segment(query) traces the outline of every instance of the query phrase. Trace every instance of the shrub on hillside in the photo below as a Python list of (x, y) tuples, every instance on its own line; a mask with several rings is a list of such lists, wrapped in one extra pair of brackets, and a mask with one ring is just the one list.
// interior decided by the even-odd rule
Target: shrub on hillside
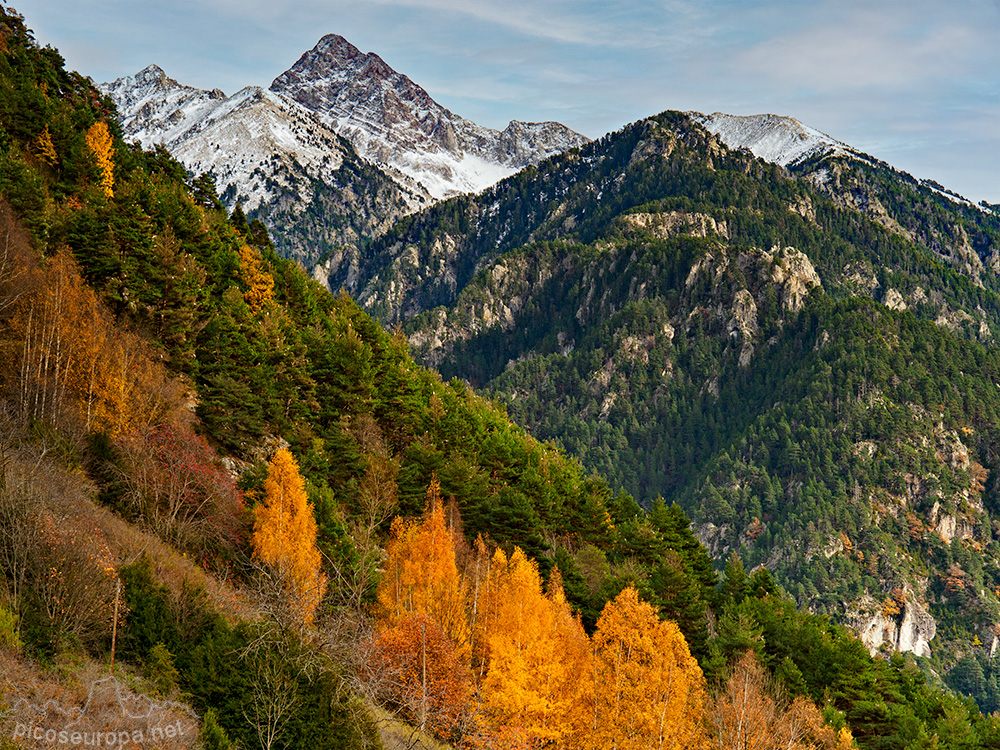
[(205, 439), (185, 429), (161, 426), (130, 434), (115, 442), (122, 457), (120, 510), (127, 516), (137, 520), (163, 539), (195, 554), (209, 567), (223, 567), (231, 561), (246, 542), (249, 525), (249, 517), (244, 506), (242, 493), (231, 476), (217, 462), (217, 457)]

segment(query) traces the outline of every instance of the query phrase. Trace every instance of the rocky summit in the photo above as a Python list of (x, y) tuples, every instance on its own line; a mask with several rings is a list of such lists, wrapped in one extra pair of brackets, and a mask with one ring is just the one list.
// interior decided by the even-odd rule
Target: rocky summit
[(398, 219), (443, 198), (484, 189), (524, 167), (587, 142), (587, 138), (556, 122), (529, 123), (512, 121), (501, 131), (482, 127), (447, 110), (408, 77), (390, 68), (376, 53), (363, 53), (341, 36), (330, 33), (273, 82), (269, 90), (250, 86), (229, 97), (219, 89), (203, 90), (181, 84), (155, 65), (99, 87), (116, 102), (124, 135), (148, 148), (161, 143), (192, 174), (210, 173), (227, 208), (240, 204), (251, 218), (263, 219), (280, 251), (313, 267), (318, 261), (343, 252), (354, 254), (363, 244), (385, 232)]
[(270, 88), (316, 113), (353, 144), (362, 156), (389, 169), (392, 173), (423, 187), (434, 199), (482, 189), (526, 166), (590, 140), (556, 122), (528, 123), (513, 121), (502, 131), (482, 127), (447, 110), (408, 77), (392, 69), (376, 53), (363, 53), (340, 35), (329, 34), (273, 82)]

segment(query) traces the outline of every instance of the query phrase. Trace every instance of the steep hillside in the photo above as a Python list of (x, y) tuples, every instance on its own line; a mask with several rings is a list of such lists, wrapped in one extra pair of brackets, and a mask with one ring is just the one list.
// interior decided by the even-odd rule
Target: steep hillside
[[(226, 216), (206, 180), (192, 181), (164, 151), (129, 147), (115, 130), (113, 109), (83, 78), (65, 71), (58, 54), (35, 43), (17, 13), (0, 8), (0, 565), (0, 727), (14, 747), (96, 740), (185, 748), (358, 747), (449, 740), (462, 747), (498, 747), (546, 742), (561, 747), (609, 747), (629, 738), (649, 745), (668, 731), (687, 746), (722, 742), (731, 726), (746, 725), (751, 706), (732, 703), (738, 692), (773, 710), (754, 735), (793, 737), (825, 749), (914, 747), (927, 740), (954, 747), (990, 746), (1000, 734), (1000, 724), (937, 686), (914, 659), (874, 660), (846, 630), (793, 607), (763, 569), (749, 575), (733, 556), (720, 581), (681, 508), (656, 501), (648, 511), (510, 422), (503, 408), (414, 364), (402, 335), (387, 333), (346, 296), (334, 297), (273, 250), (263, 225), (238, 211)], [(778, 265), (808, 270), (794, 252), (781, 252)], [(963, 664), (961, 685), (974, 683), (976, 664)]]
[[(265, 729), (289, 746), (372, 746), (372, 720), (349, 655), (362, 648), (390, 518), (420, 515), (432, 483), (443, 491), (454, 522), (496, 544), (526, 548), (550, 569), (556, 546), (611, 545), (607, 506), (614, 499), (604, 483), (511, 423), (503, 409), (413, 364), (402, 338), (388, 334), (346, 297), (335, 298), (275, 251), (262, 224), (236, 212), (229, 218), (205, 180), (186, 181), (184, 168), (163, 151), (128, 147), (116, 130), (113, 107), (82, 76), (66, 72), (57, 53), (36, 44), (16, 13), (1, 10), (0, 17), (0, 385), (0, 643), (5, 706), (44, 705), (45, 678), (9, 694), (12, 675), (37, 672), (37, 660), (74, 660), (85, 665), (78, 678), (107, 672), (117, 584), (122, 584), (117, 654), (135, 690), (182, 699), (197, 711), (203, 732), (220, 727), (243, 747), (260, 747)], [(305, 631), (274, 602), (283, 598), (256, 552), (252, 506), (267, 497), (275, 450), (291, 446), (307, 491), (328, 594), (316, 623)], [(250, 606), (238, 607), (202, 592), (218, 587), (182, 555), (229, 583)], [(280, 680), (284, 721), (270, 725), (259, 704), (275, 685)], [(591, 605), (598, 607), (615, 593), (612, 583)]]
[[(1000, 218), (974, 207), (959, 204), (903, 175), (853, 159), (839, 167), (841, 192), (831, 187), (832, 199), (814, 187), (815, 177), (797, 180), (784, 169), (755, 160), (748, 151), (732, 152), (684, 114), (669, 113), (630, 125), (620, 132), (526, 170), (477, 196), (460, 197), (403, 220), (359, 258), (334, 257), (328, 265), (331, 288), (343, 284), (367, 309), (386, 321), (405, 320), (436, 306), (451, 304), (475, 275), (503, 253), (533, 241), (561, 239), (591, 243), (614, 229), (614, 221), (625, 212), (675, 211), (704, 214), (719, 224), (727, 240), (768, 249), (777, 244), (798, 247), (813, 260), (827, 290), (836, 295), (864, 294), (878, 300), (896, 298), (975, 336), (987, 336), (997, 317), (980, 298), (998, 290), (998, 273), (993, 267), (1000, 236)], [(867, 215), (876, 211), (875, 193), (893, 196), (881, 199), (901, 218), (876, 222)], [(872, 185), (867, 192), (853, 189), (863, 179)]]
[[(993, 520), (998, 510), (999, 358), (993, 345), (1000, 321), (994, 258), (1000, 245), (997, 217), (942, 196), (881, 165), (835, 154), (819, 156), (801, 180), (744, 152), (731, 152), (684, 115), (667, 113), (499, 185), (479, 198), (454, 201), (407, 219), (379, 244), (368, 284), (358, 282), (358, 298), (387, 319), (406, 319), (411, 343), (421, 360), (493, 391), (538, 438), (552, 440), (646, 504), (661, 496), (686, 508), (717, 560), (737, 551), (749, 565), (765, 565), (802, 605), (852, 624), (871, 646), (940, 655), (942, 668), (975, 637), (990, 646), (1000, 617), (998, 552)], [(818, 168), (839, 175), (841, 189), (814, 187)], [(871, 216), (876, 194), (894, 209)]]

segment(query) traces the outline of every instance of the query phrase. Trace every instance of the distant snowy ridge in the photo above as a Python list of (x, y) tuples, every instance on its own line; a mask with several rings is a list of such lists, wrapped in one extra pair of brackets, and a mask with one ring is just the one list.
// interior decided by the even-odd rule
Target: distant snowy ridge
[(232, 210), (239, 202), (250, 217), (263, 220), (280, 251), (311, 266), (319, 259), (354, 252), (405, 215), (452, 195), (481, 191), (520, 169), (590, 140), (557, 122), (527, 123), (513, 121), (502, 131), (481, 127), (448, 111), (409, 78), (393, 70), (374, 53), (362, 53), (342, 37), (329, 34), (273, 82), (269, 90), (251, 86), (228, 97), (220, 90), (203, 90), (180, 84), (155, 65), (99, 87), (115, 101), (125, 137), (149, 148), (161, 143), (191, 174), (211, 173), (224, 204)]
[(191, 173), (212, 172), (221, 191), (232, 191), (248, 211), (277, 198), (276, 188), (288, 187), (282, 175), (300, 172), (317, 179), (339, 168), (343, 160), (343, 147), (337, 135), (315, 116), (284, 97), (257, 87), (248, 87), (227, 98), (220, 90), (204, 91), (179, 84), (156, 66), (149, 66), (134, 77), (126, 77), (100, 87), (115, 99), (122, 116), (122, 126), (126, 137), (137, 140), (146, 148), (162, 143)]
[(690, 111), (689, 116), (719, 138), (731, 149), (747, 148), (756, 156), (767, 161), (788, 167), (820, 154), (849, 154), (863, 158), (860, 152), (822, 132), (801, 123), (795, 118), (770, 114), (744, 116), (730, 115), (717, 112), (709, 115)]
[[(878, 160), (814, 128), (805, 125), (793, 117), (765, 114), (745, 116), (731, 115), (717, 112), (710, 115), (694, 112), (687, 112), (691, 119), (701, 124), (731, 149), (747, 148), (757, 157), (784, 167), (793, 167), (813, 157), (825, 155), (844, 155), (871, 164)], [(984, 208), (949, 190), (932, 180), (920, 179), (920, 184), (953, 202), (984, 210)], [(813, 180), (825, 180), (825, 172), (821, 170), (813, 175)]]
[(430, 193), (414, 183), (405, 184), (362, 160), (350, 144), (313, 113), (280, 94), (252, 85), (229, 97), (219, 90), (206, 91), (179, 84), (154, 65), (138, 73), (99, 87), (115, 100), (125, 137), (149, 148), (161, 143), (191, 174), (211, 173), (224, 204), (230, 209), (241, 203), (248, 216), (263, 220), (279, 250), (311, 267), (318, 258), (344, 247), (355, 247), (387, 230), (395, 221), (430, 201)]
[(319, 116), (354, 145), (359, 154), (395, 174), (405, 175), (425, 187), (434, 198), (440, 199), (461, 193), (478, 192), (525, 167), (590, 140), (556, 122), (530, 123), (511, 121), (503, 132), (483, 127), (452, 113), (432, 99), (426, 90), (390, 67), (375, 53), (363, 53), (341, 36), (330, 33), (273, 82), (270, 90), (288, 97)]

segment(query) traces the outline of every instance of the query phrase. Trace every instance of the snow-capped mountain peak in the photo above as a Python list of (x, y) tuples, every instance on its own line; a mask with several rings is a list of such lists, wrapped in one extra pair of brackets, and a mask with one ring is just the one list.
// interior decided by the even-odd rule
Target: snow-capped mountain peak
[(126, 136), (139, 141), (145, 147), (150, 147), (156, 143), (168, 144), (183, 134), (191, 122), (214, 110), (227, 96), (219, 89), (208, 91), (183, 85), (171, 78), (158, 66), (150, 65), (135, 75), (120, 78), (111, 83), (99, 85), (101, 89), (115, 100), (121, 119), (121, 125)]
[(858, 155), (856, 150), (820, 131), (805, 125), (793, 117), (765, 114), (745, 116), (731, 115), (717, 112), (710, 115), (692, 112), (690, 116), (719, 138), (730, 148), (748, 148), (756, 157), (787, 167), (819, 154), (836, 153), (848, 153)]
[(375, 53), (363, 53), (340, 35), (328, 34), (271, 84), (269, 91), (253, 86), (228, 97), (218, 89), (208, 91), (182, 85), (154, 64), (137, 73), (100, 86), (117, 104), (124, 135), (148, 148), (161, 143), (192, 173), (212, 173), (223, 200), (230, 208), (240, 201), (249, 215), (262, 218), (282, 252), (312, 261), (324, 254), (340, 252), (384, 231), (398, 218), (443, 197), (482, 190), (524, 167), (589, 140), (558, 123), (510, 122), (503, 131), (481, 127), (450, 112), (408, 77), (394, 70)]
[(114, 98), (121, 114), (121, 124), (126, 137), (137, 140), (146, 148), (162, 143), (191, 173), (209, 172), (214, 175), (220, 190), (230, 189), (249, 211), (273, 199), (272, 189), (267, 186), (273, 166), (279, 163), (317, 178), (321, 172), (337, 169), (343, 160), (343, 147), (336, 135), (313, 115), (280, 96), (256, 86), (247, 87), (228, 98), (221, 90), (206, 91), (183, 85), (170, 78), (157, 66), (151, 65), (134, 76), (125, 77), (100, 87)]
[(558, 123), (523, 123), (512, 121), (503, 132), (483, 127), (456, 115), (435, 101), (426, 90), (389, 66), (377, 54), (361, 52), (341, 36), (330, 33), (273, 82), (270, 88), (316, 113), (336, 131), (350, 140), (363, 157), (425, 187), (437, 199), (463, 192), (477, 192), (523, 167), (585, 142), (589, 140)]

